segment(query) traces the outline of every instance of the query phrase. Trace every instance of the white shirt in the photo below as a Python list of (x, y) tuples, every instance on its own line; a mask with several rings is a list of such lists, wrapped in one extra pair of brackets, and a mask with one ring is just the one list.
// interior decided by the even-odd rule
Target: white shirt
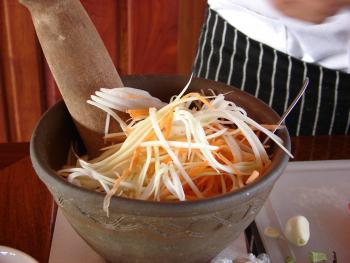
[(261, 42), (287, 54), (307, 62), (318, 64), (328, 68), (339, 70), (350, 73), (350, 8), (345, 8), (333, 16), (328, 18), (322, 24), (315, 24), (291, 18), (284, 15), (274, 8), (269, 0), (208, 0), (209, 7), (215, 11), (230, 24), (251, 38)]

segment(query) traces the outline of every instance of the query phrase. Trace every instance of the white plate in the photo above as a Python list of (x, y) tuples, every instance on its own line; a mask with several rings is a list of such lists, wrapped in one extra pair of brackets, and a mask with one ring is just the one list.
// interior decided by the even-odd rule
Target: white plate
[[(350, 241), (350, 211), (348, 207), (350, 200), (350, 160), (337, 160), (335, 161), (327, 161), (293, 162), (289, 163), (285, 172), (277, 182), (266, 203), (256, 218), (256, 223), (264, 245), (273, 262), (284, 262), (285, 256), (293, 256), (297, 262), (308, 262), (307, 256), (310, 251), (318, 251), (328, 254), (328, 262), (332, 262), (332, 251), (336, 251), (338, 262), (350, 262), (350, 251), (349, 247)], [(291, 217), (299, 214), (303, 215), (310, 221), (310, 239), (307, 245), (303, 247), (297, 247), (282, 239), (274, 239), (266, 237), (263, 233), (265, 228), (269, 226), (276, 227), (283, 231), (286, 221)]]
[(37, 261), (30, 256), (21, 251), (20, 251), (16, 249), (4, 246), (0, 246), (0, 262), (3, 263), (38, 263), (38, 261)]

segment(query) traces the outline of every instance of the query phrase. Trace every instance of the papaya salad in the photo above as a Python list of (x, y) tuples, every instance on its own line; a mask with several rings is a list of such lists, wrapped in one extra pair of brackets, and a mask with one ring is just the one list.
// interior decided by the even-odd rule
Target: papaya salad
[[(107, 213), (112, 195), (135, 199), (161, 201), (179, 201), (194, 200), (212, 197), (234, 191), (252, 183), (264, 174), (271, 161), (267, 151), (268, 145), (264, 145), (261, 139), (267, 136), (287, 153), (291, 156), (280, 138), (272, 132), (276, 126), (258, 123), (249, 117), (244, 109), (225, 99), (225, 94), (214, 94), (209, 96), (192, 92), (185, 94), (191, 82), (189, 82), (179, 95), (172, 97), (169, 103), (165, 103), (142, 90), (131, 88), (101, 89), (92, 96), (88, 103), (106, 112), (105, 141), (109, 146), (103, 148), (100, 156), (88, 161), (86, 157), (77, 157), (73, 166), (66, 166), (57, 173), (71, 183), (89, 189), (106, 193), (103, 204), (103, 208)], [(117, 121), (121, 128), (121, 132), (109, 132), (110, 121)], [(118, 116), (117, 111), (124, 112), (130, 114), (130, 120), (125, 121)]]

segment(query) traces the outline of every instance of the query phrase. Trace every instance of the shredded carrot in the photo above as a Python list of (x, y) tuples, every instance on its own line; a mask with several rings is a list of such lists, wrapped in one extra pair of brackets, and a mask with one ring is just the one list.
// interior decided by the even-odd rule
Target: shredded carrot
[(201, 95), (198, 93), (197, 93), (191, 92), (193, 93), (189, 93), (182, 97), (184, 98), (184, 99), (192, 96), (195, 97), (205, 105), (209, 107), (209, 108), (213, 108), (213, 107), (206, 98)]
[(141, 95), (128, 94), (127, 98), (128, 97), (130, 99), (145, 99), (145, 97)]
[(138, 157), (140, 153), (140, 149), (138, 147), (134, 152), (134, 153), (131, 160), (129, 167), (129, 172), (131, 172), (136, 164), (137, 163)]
[(164, 123), (164, 133), (163, 131), (165, 139), (168, 139), (171, 131), (172, 130), (173, 116), (174, 116), (172, 111), (167, 118)]
[[(112, 92), (101, 90), (101, 97), (93, 96), (91, 104), (104, 110), (118, 122), (123, 128), (123, 132), (105, 134), (104, 138), (111, 144), (104, 146), (104, 151), (98, 158), (88, 161), (82, 158), (78, 159), (75, 167), (66, 167), (58, 173), (72, 183), (79, 183), (83, 181), (90, 189), (107, 192), (103, 208), (108, 211), (108, 207), (111, 196), (116, 195), (131, 198), (162, 201), (176, 201), (195, 200), (217, 196), (236, 190), (254, 182), (267, 170), (271, 162), (270, 157), (264, 149), (270, 146), (263, 144), (260, 140), (265, 138), (265, 134), (286, 151), (281, 143), (279, 138), (270, 132), (276, 126), (272, 125), (258, 125), (247, 117), (240, 108), (235, 108), (232, 103), (225, 101), (223, 95), (205, 97), (198, 93), (193, 92), (177, 98), (168, 104), (162, 102), (144, 92), (130, 91), (129, 87), (126, 98), (133, 99), (133, 107), (125, 110), (131, 117), (130, 122), (125, 123), (120, 119), (116, 118), (109, 106), (112, 98), (104, 103), (103, 98), (108, 98), (119, 91), (117, 89)], [(145, 107), (137, 100), (152, 101), (152, 105), (160, 106)], [(238, 117), (239, 123), (235, 121)]]
[(254, 182), (259, 176), (259, 172), (255, 170), (254, 170), (251, 175), (250, 175), (246, 181), (246, 184), (249, 184)]
[(148, 109), (130, 109), (126, 111), (128, 112), (127, 113), (132, 117), (130, 118), (136, 119), (143, 118), (147, 116), (148, 116)]
[(218, 159), (222, 161), (226, 164), (232, 168), (235, 174), (240, 175), (240, 171), (237, 169), (236, 168), (232, 162), (231, 162), (221, 154), (219, 153), (215, 153), (215, 154), (218, 158)]
[(208, 164), (206, 163), (208, 162), (203, 162), (202, 164), (190, 169), (188, 173), (190, 177), (194, 177), (202, 172), (206, 169)]

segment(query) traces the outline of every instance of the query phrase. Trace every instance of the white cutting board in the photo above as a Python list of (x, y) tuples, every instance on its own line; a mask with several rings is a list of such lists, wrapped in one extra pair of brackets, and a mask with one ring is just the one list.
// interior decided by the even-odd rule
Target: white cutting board
[[(257, 226), (264, 245), (273, 262), (284, 262), (285, 256), (293, 256), (297, 262), (308, 262), (307, 254), (312, 250), (327, 253), (329, 259), (328, 262), (332, 262), (332, 251), (336, 251), (338, 262), (350, 262), (350, 211), (348, 205), (350, 201), (350, 160), (337, 160), (331, 161), (293, 162), (288, 165), (286, 170), (276, 184), (268, 200), (256, 219)], [(265, 228), (269, 226), (276, 227), (283, 231), (286, 221), (291, 217), (299, 214), (303, 215), (309, 220), (311, 236), (307, 245), (303, 247), (296, 247), (281, 239), (274, 239), (266, 237), (263, 233)]]

